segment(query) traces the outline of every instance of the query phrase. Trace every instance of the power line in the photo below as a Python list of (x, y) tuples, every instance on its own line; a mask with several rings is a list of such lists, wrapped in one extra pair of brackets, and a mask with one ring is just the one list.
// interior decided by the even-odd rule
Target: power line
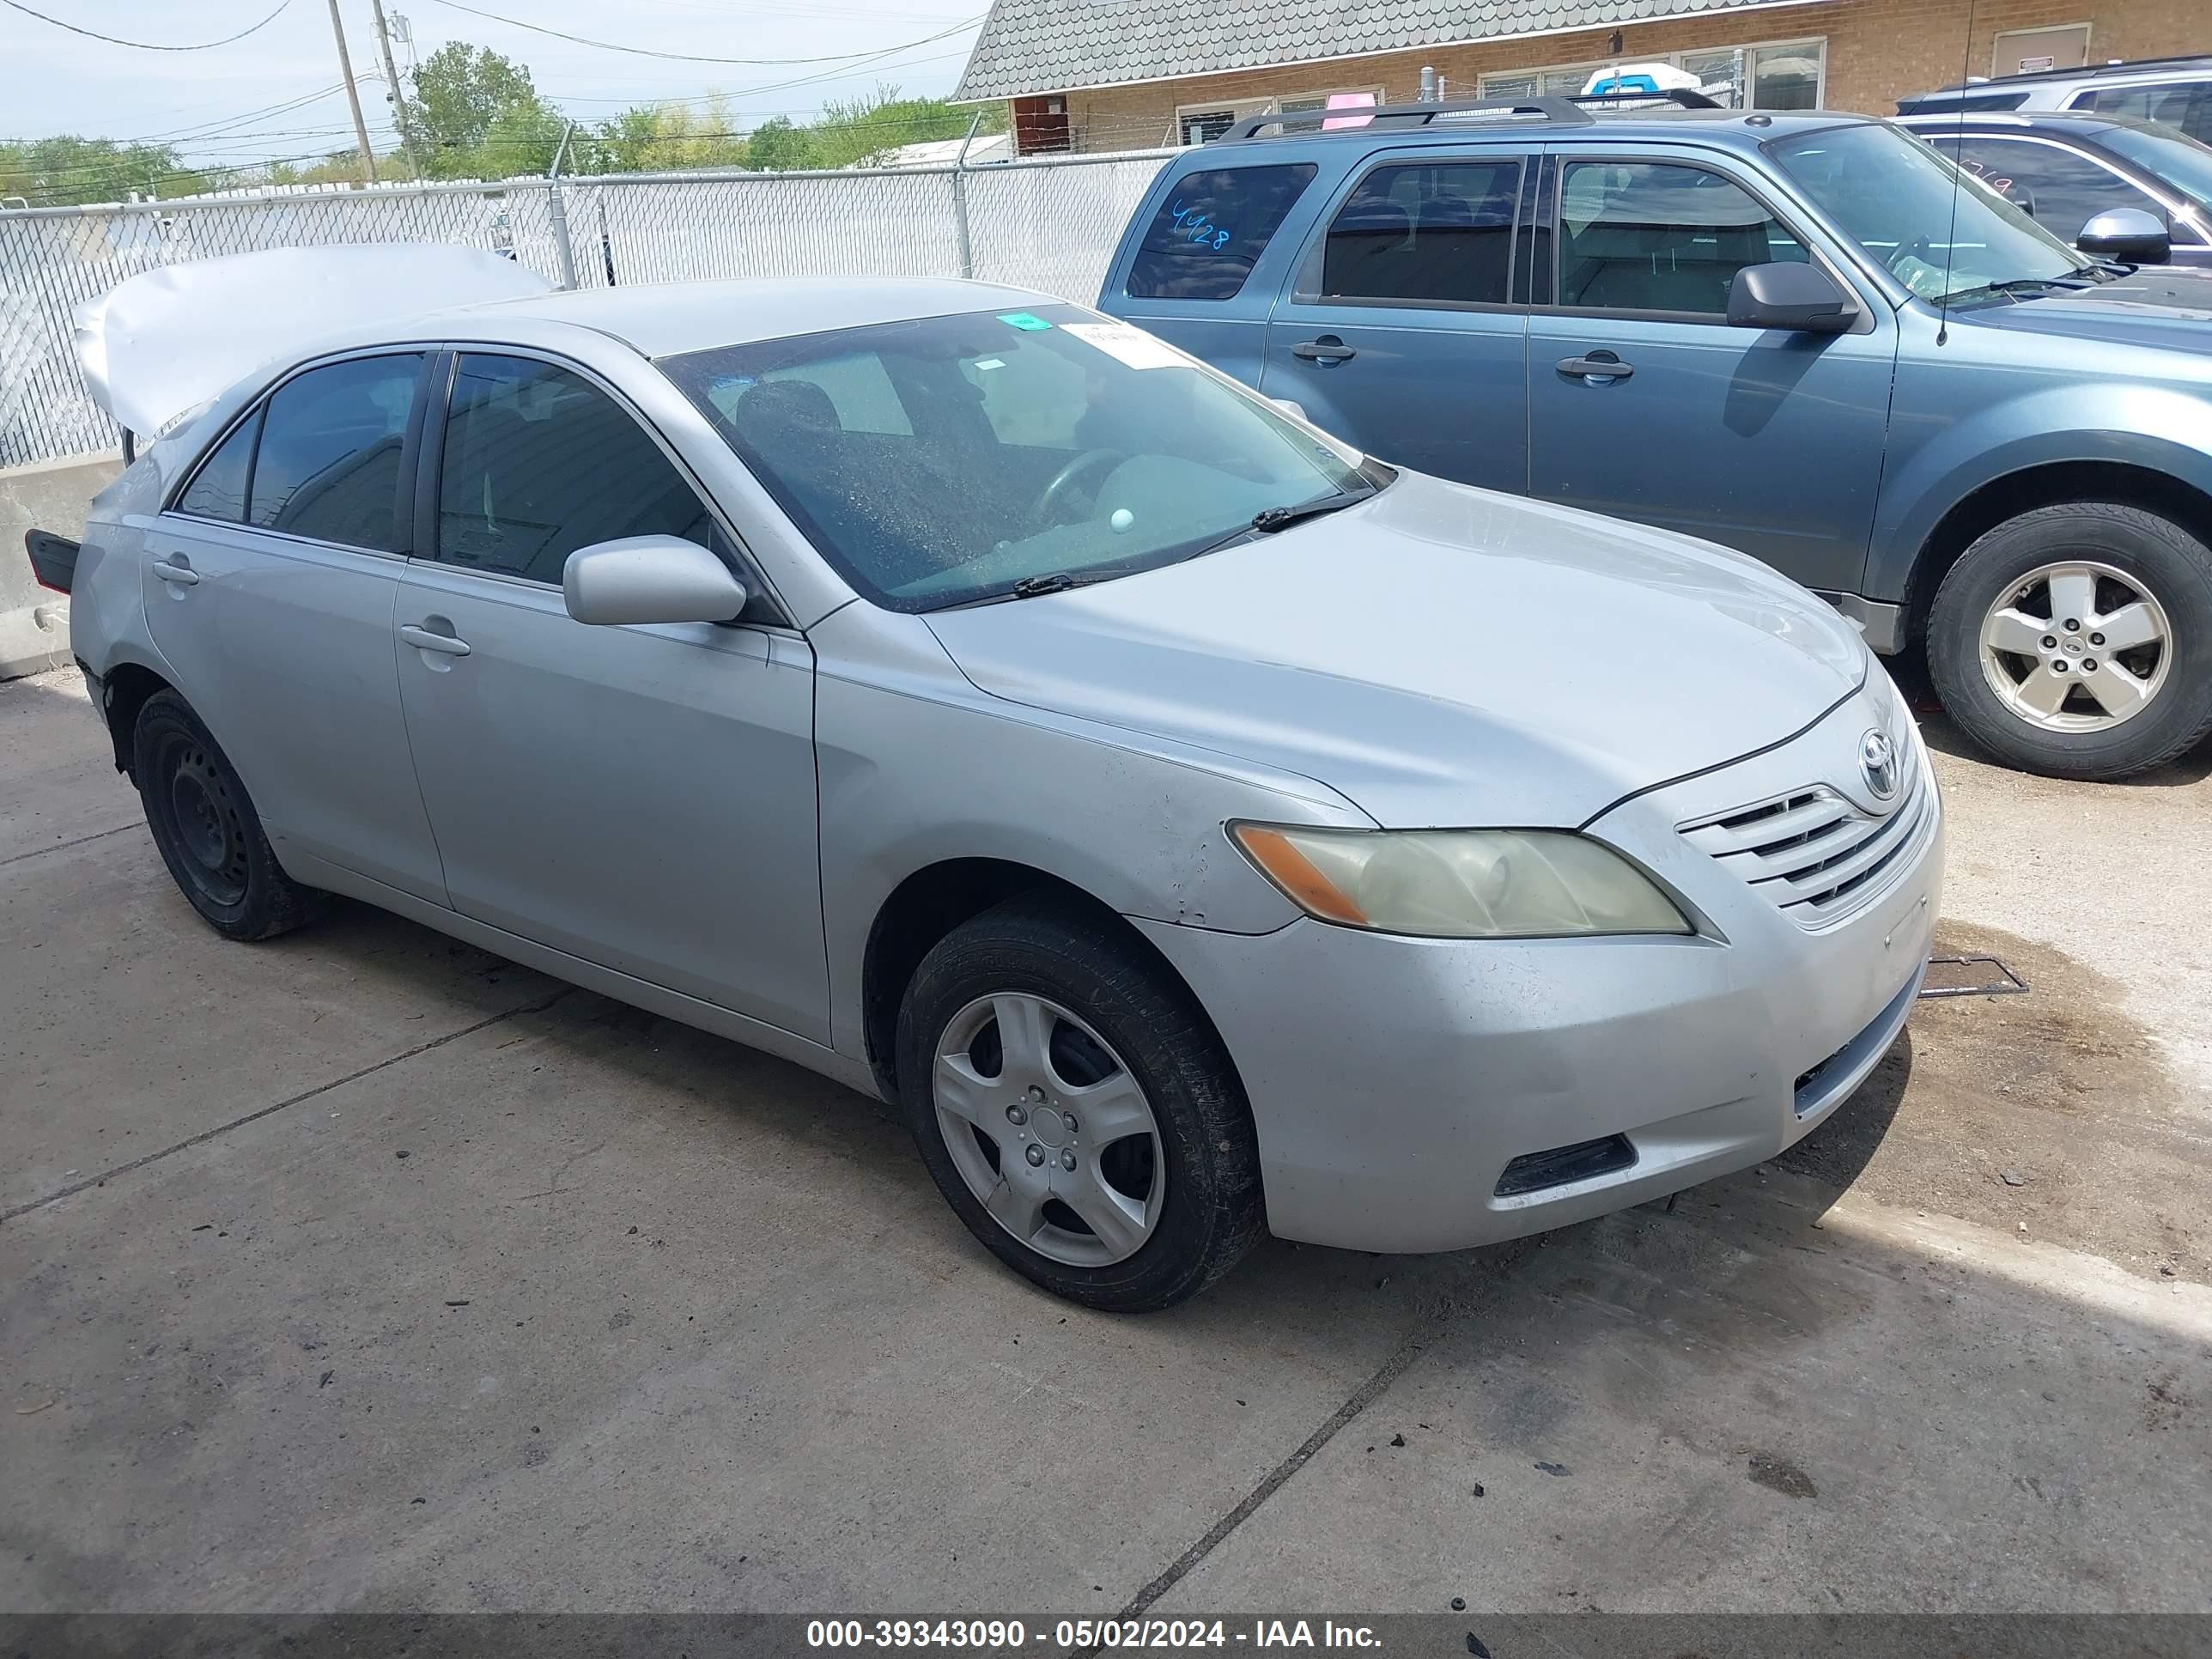
[(167, 52), (184, 52), (211, 49), (240, 40), (265, 27), (288, 9), (292, 0), (281, 0), (274, 10), (257, 22), (232, 35), (214, 41), (186, 45), (171, 45), (133, 40), (102, 33), (40, 12), (19, 0), (0, 0), (14, 9), (70, 32), (112, 44), (138, 49)]
[[(668, 60), (760, 66), (840, 63), (866, 57), (879, 57), (943, 40), (979, 23), (986, 14), (978, 14), (935, 34), (875, 52), (785, 58), (749, 58), (667, 52), (587, 38), (479, 9), (456, 0), (435, 0), (437, 3), (482, 18), (591, 47)], [(5, 3), (16, 4), (19, 0), (5, 0)]]

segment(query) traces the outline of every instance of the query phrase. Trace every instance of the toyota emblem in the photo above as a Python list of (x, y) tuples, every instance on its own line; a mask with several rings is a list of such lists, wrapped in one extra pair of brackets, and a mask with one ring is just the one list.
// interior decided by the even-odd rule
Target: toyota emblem
[(1862, 738), (1859, 750), (1861, 765), (1868, 784), (1875, 799), (1885, 801), (1893, 799), (1898, 792), (1899, 780), (1895, 747), (1889, 737), (1880, 730), (1869, 730)]

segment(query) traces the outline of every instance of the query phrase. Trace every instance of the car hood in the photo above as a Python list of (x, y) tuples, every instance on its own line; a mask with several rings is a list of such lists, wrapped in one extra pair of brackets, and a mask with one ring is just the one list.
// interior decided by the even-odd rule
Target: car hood
[(1626, 794), (1771, 745), (1808, 725), (1863, 683), (1868, 657), (1852, 626), (1816, 597), (1742, 556), (1666, 532), (1406, 473), (1370, 501), (1218, 552), (1091, 588), (930, 614), (928, 623), (968, 678), (995, 696), (1232, 755), (1325, 782), (1387, 827), (1579, 825)]
[(2212, 272), (2175, 267), (2143, 266), (2112, 282), (2092, 288), (2057, 291), (2012, 304), (1998, 303), (1952, 314), (1954, 321), (1968, 316), (1976, 323), (2002, 329), (2191, 352), (2198, 356), (2212, 350)]

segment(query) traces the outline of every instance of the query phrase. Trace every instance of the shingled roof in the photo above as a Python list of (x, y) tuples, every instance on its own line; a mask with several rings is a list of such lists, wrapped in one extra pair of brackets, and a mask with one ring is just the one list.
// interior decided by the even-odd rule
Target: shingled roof
[(1607, 27), (1765, 3), (1773, 0), (994, 0), (954, 97), (969, 101), (1133, 82), (1492, 39)]

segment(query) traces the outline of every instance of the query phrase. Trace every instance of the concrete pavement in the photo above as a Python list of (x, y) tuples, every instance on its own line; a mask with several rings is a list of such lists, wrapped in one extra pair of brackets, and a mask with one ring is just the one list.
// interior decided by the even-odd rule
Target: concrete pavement
[[(882, 1107), (782, 1064), (552, 981), (357, 906), (270, 945), (227, 946), (201, 927), (168, 882), (76, 687), (52, 675), (0, 688), (0, 1610), (870, 1609), (1092, 1614), (1118, 1611), (1558, 1609), (2212, 1609), (2212, 1326), (2203, 1183), (2212, 1152), (2194, 1019), (2207, 989), (2190, 943), (2164, 978), (2129, 972), (2164, 915), (2205, 915), (2203, 764), (2130, 790), (2041, 785), (1945, 755), (1955, 857), (1945, 938), (2032, 961), (2051, 989), (2010, 1003), (1930, 1005), (1863, 1095), (1778, 1166), (1544, 1239), (1447, 1258), (1380, 1259), (1273, 1243), (1198, 1303), (1152, 1319), (1109, 1320), (1030, 1291), (967, 1237)], [(2154, 905), (2101, 858), (2118, 836), (2160, 876)], [(2064, 903), (2023, 903), (2008, 836)]]

